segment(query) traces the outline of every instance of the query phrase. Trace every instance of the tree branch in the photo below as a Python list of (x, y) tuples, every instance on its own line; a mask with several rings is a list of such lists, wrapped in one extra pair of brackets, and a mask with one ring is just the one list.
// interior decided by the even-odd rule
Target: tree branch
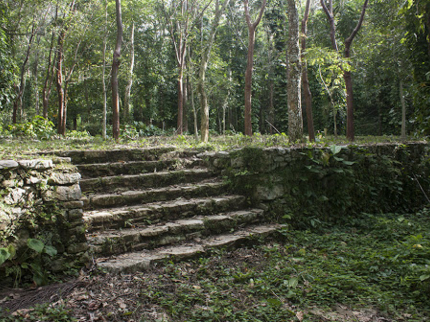
[(353, 40), (361, 27), (363, 22), (366, 9), (368, 4), (368, 0), (365, 0), (362, 10), (360, 18), (355, 28), (351, 34), (345, 41), (345, 50), (349, 50), (350, 47), (353, 41)]

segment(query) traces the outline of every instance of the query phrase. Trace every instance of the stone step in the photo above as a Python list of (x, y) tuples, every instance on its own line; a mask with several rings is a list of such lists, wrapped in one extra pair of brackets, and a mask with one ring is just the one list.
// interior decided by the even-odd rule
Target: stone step
[(86, 237), (93, 254), (98, 254), (102, 256), (107, 256), (145, 249), (152, 249), (163, 246), (177, 244), (177, 243), (204, 237), (216, 233), (221, 233), (246, 225), (260, 221), (263, 214), (263, 210), (257, 209), (251, 209), (206, 216), (198, 216), (191, 218), (178, 220), (160, 225), (152, 225), (144, 227), (139, 227), (121, 230), (112, 230), (101, 232), (97, 232)]
[(128, 206), (140, 203), (141, 204), (162, 201), (173, 200), (181, 197), (186, 199), (219, 195), (223, 194), (226, 190), (226, 184), (216, 179), (209, 179), (201, 182), (170, 186), (157, 189), (133, 190), (122, 192), (106, 194), (99, 194), (89, 195), (82, 198), (86, 209), (95, 209), (115, 207)]
[(179, 183), (188, 183), (203, 180), (209, 178), (212, 174), (206, 169), (184, 169), (186, 170), (170, 171), (165, 171), (161, 172), (132, 175), (124, 175), (87, 179), (82, 179), (80, 182), (81, 189), (83, 193), (121, 191), (137, 189), (161, 187)]
[(83, 179), (89, 178), (93, 178), (107, 176), (140, 174), (143, 173), (160, 172), (160, 171), (199, 167), (203, 166), (203, 160), (195, 158), (191, 159), (182, 159), (174, 158), (176, 159), (171, 159), (151, 161), (126, 161), (106, 163), (78, 164), (77, 167)]
[(271, 237), (277, 234), (282, 225), (274, 224), (270, 225), (264, 225), (252, 226), (238, 230), (232, 233), (213, 236), (195, 241), (184, 243), (180, 245), (165, 247), (153, 250), (147, 250), (129, 253), (107, 258), (99, 258), (96, 265), (101, 269), (114, 273), (131, 273), (139, 271), (144, 271), (150, 268), (155, 264), (163, 261), (167, 259), (182, 260), (204, 255), (215, 249), (224, 248), (232, 248), (241, 246), (247, 244), (254, 244), (262, 238), (266, 238)]
[(62, 157), (70, 157), (74, 165), (81, 164), (103, 163), (110, 162), (131, 161), (154, 160), (158, 160), (163, 154), (175, 151), (175, 147), (171, 146), (167, 146), (163, 147), (141, 148), (116, 149), (106, 150), (81, 150), (59, 151), (51, 151), (43, 152), (43, 154), (52, 155), (56, 155)]
[(204, 198), (180, 199), (168, 201), (156, 202), (142, 205), (90, 211), (85, 212), (83, 217), (89, 232), (99, 230), (131, 227), (143, 224), (151, 224), (164, 223), (173, 220), (188, 218), (198, 215), (208, 215), (231, 210), (236, 210), (244, 207), (246, 197), (237, 195), (231, 196), (209, 197)]

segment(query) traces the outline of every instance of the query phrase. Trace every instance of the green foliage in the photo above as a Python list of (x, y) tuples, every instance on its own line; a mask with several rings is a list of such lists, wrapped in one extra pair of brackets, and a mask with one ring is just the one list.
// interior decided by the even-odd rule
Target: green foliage
[(8, 312), (2, 312), (0, 308), (0, 316), (4, 322), (36, 322), (45, 321), (68, 322), (77, 321), (77, 319), (71, 316), (71, 309), (66, 308), (64, 304), (59, 304), (53, 305), (45, 304), (43, 305), (37, 305), (29, 311), (25, 310), (12, 315)]
[(50, 121), (42, 117), (37, 115), (30, 121), (25, 123), (21, 123), (9, 125), (7, 131), (6, 129), (5, 134), (9, 134), (15, 137), (22, 137), (42, 139), (46, 140), (52, 138), (56, 133), (54, 128), (54, 124)]
[(47, 245), (39, 239), (29, 238), (26, 244), (27, 248), (20, 251), (20, 253), (17, 253), (14, 245), (10, 245), (6, 248), (0, 248), (0, 266), (3, 265), (7, 276), (11, 276), (14, 280), (14, 286), (16, 287), (21, 284), (23, 276), (24, 277), (32, 276), (32, 280), (35, 285), (43, 285), (47, 283), (50, 277), (50, 273), (48, 268), (52, 258), (57, 254), (57, 250), (54, 246)]
[(429, 211), (425, 210), (416, 214), (405, 215), (391, 214), (362, 214), (352, 222), (316, 230), (309, 226), (305, 230), (283, 231), (285, 240), (278, 239), (275, 243), (251, 249), (228, 252), (214, 252), (209, 258), (201, 258), (190, 263), (166, 263), (166, 268), (159, 272), (158, 279), (149, 281), (143, 274), (139, 298), (146, 303), (165, 309), (172, 321), (322, 321), (345, 321), (345, 315), (337, 315), (334, 307), (341, 305), (351, 312), (363, 312), (375, 310), (378, 316), (391, 320), (423, 321), (429, 318), (430, 281), (427, 277), (430, 251), (430, 239), (426, 233), (430, 228)]

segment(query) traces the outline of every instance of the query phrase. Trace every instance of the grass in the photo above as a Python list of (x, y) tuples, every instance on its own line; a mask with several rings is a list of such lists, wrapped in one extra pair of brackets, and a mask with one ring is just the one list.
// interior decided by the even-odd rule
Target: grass
[[(135, 140), (123, 139), (116, 141), (110, 138), (104, 140), (100, 137), (93, 137), (89, 136), (78, 138), (71, 136), (65, 138), (56, 136), (45, 140), (36, 140), (23, 137), (19, 138), (0, 138), (0, 159), (27, 158), (35, 158), (31, 154), (45, 151), (60, 150), (105, 150), (117, 148), (142, 148), (154, 146), (160, 146), (173, 145), (180, 149), (192, 148), (206, 150), (226, 150), (248, 146), (262, 147), (281, 146), (289, 147), (294, 145), (316, 147), (330, 146), (334, 144), (343, 145), (352, 144), (343, 136), (334, 137), (330, 136), (326, 137), (322, 135), (317, 136), (316, 142), (309, 142), (297, 144), (292, 144), (285, 134), (265, 135), (261, 135), (257, 133), (250, 138), (241, 134), (218, 136), (211, 136), (210, 140), (207, 144), (196, 140), (194, 136), (189, 135), (169, 136), (156, 136), (133, 139)], [(400, 138), (395, 136), (357, 136), (354, 144), (358, 145), (363, 144), (390, 143), (401, 142)], [(423, 138), (409, 138), (409, 141), (426, 140)]]

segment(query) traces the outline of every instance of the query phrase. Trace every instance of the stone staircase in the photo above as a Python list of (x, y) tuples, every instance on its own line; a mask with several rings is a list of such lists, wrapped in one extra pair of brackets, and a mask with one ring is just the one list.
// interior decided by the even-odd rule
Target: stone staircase
[(276, 233), (278, 225), (264, 224), (264, 212), (260, 209), (253, 209), (248, 207), (244, 196), (227, 193), (227, 185), (219, 178), (215, 177), (205, 166), (204, 162), (197, 151), (178, 151), (171, 147), (102, 151), (71, 151), (67, 153), (79, 170), (82, 177), (80, 184), (83, 195), (84, 207), (84, 219), (87, 229), (87, 240), (98, 267), (114, 272), (129, 272), (146, 269), (155, 263), (170, 257), (181, 259), (208, 252), (215, 248), (237, 246)]

